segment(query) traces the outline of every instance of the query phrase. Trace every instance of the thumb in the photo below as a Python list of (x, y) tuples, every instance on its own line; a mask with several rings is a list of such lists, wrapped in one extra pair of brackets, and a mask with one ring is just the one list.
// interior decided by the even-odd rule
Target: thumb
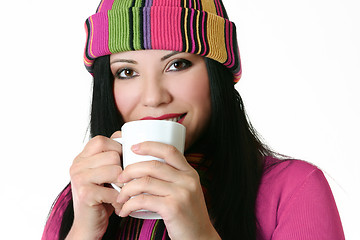
[(122, 135), (121, 131), (117, 131), (113, 133), (110, 138), (112, 139), (117, 138), (121, 138), (122, 136)]

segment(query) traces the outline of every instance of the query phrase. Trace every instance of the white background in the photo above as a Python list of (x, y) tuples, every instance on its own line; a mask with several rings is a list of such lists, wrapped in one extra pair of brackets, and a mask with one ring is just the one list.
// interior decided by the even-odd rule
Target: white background
[[(243, 68), (243, 76), (237, 87), (244, 99), (248, 113), (254, 125), (269, 145), (279, 152), (314, 163), (326, 173), (336, 199), (347, 239), (360, 239), (359, 203), (360, 183), (359, 171), (360, 99), (359, 95), (360, 67), (360, 18), (358, 0), (272, 0), (224, 0), (230, 19), (236, 23)], [(87, 133), (91, 95), (91, 77), (83, 67), (82, 58), (85, 36), (83, 25), (85, 18), (96, 11), (98, 0), (57, 1), (31, 0), (19, 0), (2, 3), (0, 18), (0, 61), (0, 108), (1, 160), (0, 175), (1, 193), (0, 202), (1, 236), (5, 239), (40, 239), (47, 215), (53, 201), (59, 192), (69, 181), (68, 169), (73, 159), (82, 149), (88, 138)]]

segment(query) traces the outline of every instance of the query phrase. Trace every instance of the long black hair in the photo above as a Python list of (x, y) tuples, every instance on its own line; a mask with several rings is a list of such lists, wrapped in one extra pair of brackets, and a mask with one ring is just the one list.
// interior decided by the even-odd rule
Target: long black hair
[(207, 155), (212, 159), (211, 163), (210, 174), (213, 179), (209, 189), (210, 194), (211, 206), (209, 210), (210, 215), (214, 220), (214, 226), (223, 239), (256, 239), (256, 233), (257, 223), (255, 213), (255, 205), (257, 193), (262, 173), (264, 157), (273, 154), (266, 145), (261, 142), (257, 133), (250, 123), (246, 114), (243, 102), (239, 93), (234, 87), (232, 73), (223, 65), (213, 60), (206, 59), (206, 63), (210, 82), (211, 102), (211, 107), (212, 115), (208, 132), (209, 146), (207, 149)]
[[(261, 141), (247, 118), (242, 100), (233, 83), (233, 74), (221, 64), (213, 60), (205, 58), (210, 83), (211, 103), (211, 120), (208, 128), (203, 135), (206, 140), (205, 157), (211, 159), (211, 164), (209, 170), (212, 180), (208, 190), (212, 205), (209, 209), (209, 214), (219, 235), (224, 239), (256, 239), (257, 220), (255, 214), (255, 205), (258, 188), (262, 174), (264, 157), (273, 154)], [(110, 70), (109, 55), (97, 58), (94, 64), (94, 76), (92, 106), (91, 110), (90, 133), (91, 137), (101, 135), (109, 137), (114, 132), (120, 129), (124, 122), (116, 107), (113, 92), (113, 83), (114, 79)], [(65, 238), (70, 229), (73, 218), (73, 208), (71, 200), (63, 218), (60, 230), (60, 239)], [(121, 218), (112, 216), (109, 222), (109, 228), (102, 239), (111, 239)]]

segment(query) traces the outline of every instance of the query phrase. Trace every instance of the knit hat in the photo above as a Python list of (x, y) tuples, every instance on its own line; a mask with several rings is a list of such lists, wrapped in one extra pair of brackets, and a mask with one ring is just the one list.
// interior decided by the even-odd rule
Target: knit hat
[(169, 50), (196, 54), (213, 59), (221, 63), (231, 70), (234, 76), (234, 82), (237, 82), (241, 76), (241, 66), (239, 53), (236, 36), (236, 28), (233, 22), (229, 21), (224, 7), (221, 0), (102, 0), (95, 14), (89, 17), (85, 23), (85, 27), (87, 35), (84, 57), (85, 66), (91, 74), (93, 70), (93, 63), (96, 58), (114, 53), (135, 50), (152, 49)]

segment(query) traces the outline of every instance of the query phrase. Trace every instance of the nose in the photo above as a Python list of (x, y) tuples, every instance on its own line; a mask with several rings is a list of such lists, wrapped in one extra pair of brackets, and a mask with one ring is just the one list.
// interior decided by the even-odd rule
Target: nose
[(157, 107), (161, 105), (170, 103), (172, 101), (172, 97), (167, 86), (166, 85), (165, 81), (160, 78), (160, 77), (153, 76), (147, 78), (143, 81), (142, 92), (141, 100), (143, 105), (149, 107)]

